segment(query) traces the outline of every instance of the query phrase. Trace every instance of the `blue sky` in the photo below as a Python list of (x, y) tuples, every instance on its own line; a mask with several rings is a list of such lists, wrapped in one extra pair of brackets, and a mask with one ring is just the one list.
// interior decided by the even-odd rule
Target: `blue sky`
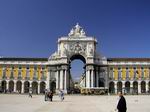
[(57, 40), (59, 37), (67, 35), (72, 27), (78, 22), (83, 27), (87, 34), (87, 35), (96, 37), (98, 41), (97, 51), (102, 53), (107, 57), (150, 57), (150, 20), (150, 0), (0, 0), (0, 55), (3, 56), (14, 57), (12, 56), (23, 57), (49, 57), (57, 48)]

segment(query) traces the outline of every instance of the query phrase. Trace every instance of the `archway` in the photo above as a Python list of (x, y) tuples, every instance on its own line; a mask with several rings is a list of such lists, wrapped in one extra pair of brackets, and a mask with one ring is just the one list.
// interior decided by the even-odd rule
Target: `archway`
[(24, 93), (29, 93), (29, 89), (30, 85), (29, 81), (25, 81), (24, 84)]
[(115, 93), (114, 82), (110, 82), (109, 85), (109, 93)]
[(53, 80), (50, 84), (50, 88), (53, 93), (55, 93), (56, 89), (56, 82), (54, 81)]
[(121, 92), (120, 91), (122, 92), (122, 82), (118, 82), (117, 85), (117, 92)]
[(14, 91), (14, 82), (13, 81), (9, 81), (9, 91), (10, 93)]
[(138, 93), (138, 83), (139, 82), (135, 81), (133, 83), (133, 93), (139, 94)]
[(32, 93), (34, 94), (38, 94), (38, 84), (35, 80), (33, 83), (32, 81)]
[(17, 81), (16, 86), (16, 91), (19, 93), (21, 93), (22, 86), (22, 82), (21, 81)]
[(70, 83), (69, 86), (70, 92), (76, 93), (80, 93), (80, 92), (79, 88), (81, 87), (85, 87), (85, 82), (84, 84), (82, 80), (83, 78), (84, 76), (85, 78), (85, 65), (86, 61), (84, 57), (82, 55), (76, 54), (77, 55), (73, 55), (70, 59), (70, 64), (69, 62), (70, 66), (70, 73), (69, 71), (70, 75), (69, 80), (72, 80), (68, 83)]
[(45, 93), (45, 87), (46, 83), (44, 82), (40, 82), (40, 93)]
[(104, 80), (100, 79), (99, 80), (99, 87), (104, 87)]
[(141, 83), (141, 93), (146, 93), (146, 83), (147, 82), (143, 81)]
[(2, 88), (2, 92), (6, 92), (6, 86), (7, 82), (4, 80), (1, 82), (2, 86), (1, 84)]
[(126, 82), (125, 83), (125, 87), (126, 93), (130, 93), (130, 82), (128, 81)]

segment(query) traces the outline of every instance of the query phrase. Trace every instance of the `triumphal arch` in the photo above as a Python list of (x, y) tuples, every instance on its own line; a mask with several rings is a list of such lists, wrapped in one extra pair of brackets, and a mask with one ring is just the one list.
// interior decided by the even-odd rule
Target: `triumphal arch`
[[(73, 27), (68, 35), (69, 36), (64, 36), (59, 38), (58, 41), (58, 47), (57, 51), (50, 56), (48, 60), (49, 76), (48, 74), (47, 82), (49, 82), (49, 85), (48, 83), (47, 88), (51, 88), (52, 89), (56, 84), (56, 91), (59, 90), (63, 90), (67, 93), (69, 91), (73, 88), (74, 84), (72, 77), (70, 73), (70, 64), (72, 60), (78, 59), (82, 60), (84, 64), (84, 74), (82, 75), (79, 83), (82, 88), (90, 89), (94, 88), (101, 89), (107, 89), (107, 82), (108, 77), (107, 74), (107, 66), (106, 68), (107, 63), (107, 59), (96, 51), (96, 48), (97, 42), (96, 38), (89, 36), (88, 37), (82, 27), (78, 24), (74, 27)], [(53, 83), (56, 82), (55, 84)]]

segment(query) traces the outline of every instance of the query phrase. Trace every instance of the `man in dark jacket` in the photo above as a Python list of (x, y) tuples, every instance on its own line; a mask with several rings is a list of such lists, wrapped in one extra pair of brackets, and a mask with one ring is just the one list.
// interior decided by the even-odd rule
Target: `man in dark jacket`
[(118, 112), (126, 112), (127, 108), (126, 105), (126, 101), (122, 93), (123, 92), (119, 92), (118, 94), (120, 98), (117, 106)]

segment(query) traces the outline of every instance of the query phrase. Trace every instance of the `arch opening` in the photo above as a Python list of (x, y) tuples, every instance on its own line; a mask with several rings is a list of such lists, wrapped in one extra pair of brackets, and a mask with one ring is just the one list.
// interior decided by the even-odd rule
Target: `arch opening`
[(146, 93), (146, 83), (147, 82), (143, 81), (141, 83), (141, 93)]
[(109, 85), (109, 93), (115, 93), (114, 82), (110, 82)]
[(32, 93), (34, 94), (38, 94), (38, 84), (35, 80), (33, 83), (32, 81)]
[(85, 85), (83, 81), (83, 77), (85, 76), (85, 68), (86, 60), (82, 55), (78, 54), (74, 55), (70, 58), (69, 67), (70, 65), (69, 76), (70, 83), (69, 85), (69, 89), (70, 89), (72, 93), (80, 93), (80, 87), (85, 87)]
[(117, 85), (117, 92), (122, 92), (122, 82), (118, 82)]
[(54, 81), (53, 80), (50, 84), (50, 88), (53, 93), (57, 92), (56, 91), (56, 82)]
[(133, 93), (139, 94), (138, 93), (138, 83), (139, 82), (135, 81), (133, 83)]
[(14, 82), (13, 81), (9, 81), (9, 91), (10, 93), (14, 91)]
[(22, 82), (21, 81), (17, 81), (16, 86), (16, 91), (19, 93), (21, 93), (22, 87)]
[(150, 82), (148, 82), (148, 93), (150, 93)]
[(6, 93), (6, 86), (7, 82), (4, 80), (2, 82), (2, 86), (1, 84), (2, 88), (2, 92)]
[(125, 83), (125, 91), (126, 93), (130, 93), (130, 82), (128, 81), (126, 82)]
[(29, 93), (29, 89), (30, 85), (29, 81), (25, 81), (24, 84), (24, 93)]
[(44, 82), (40, 82), (40, 93), (44, 93), (43, 94), (45, 93), (46, 83)]

